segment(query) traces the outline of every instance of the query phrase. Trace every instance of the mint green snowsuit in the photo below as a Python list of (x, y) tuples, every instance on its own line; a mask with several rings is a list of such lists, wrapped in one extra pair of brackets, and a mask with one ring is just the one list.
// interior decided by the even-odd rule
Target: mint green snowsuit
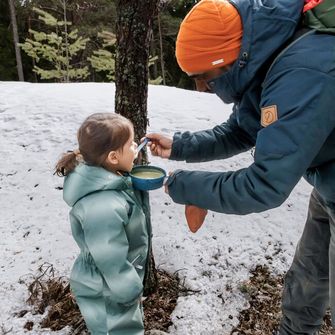
[(80, 253), (73, 266), (70, 278), (70, 285), (86, 323), (87, 327), (92, 335), (140, 335), (144, 334), (142, 311), (139, 300), (142, 294), (151, 230), (147, 223), (146, 218), (142, 209), (141, 196), (132, 189), (130, 178), (116, 175), (102, 168), (81, 164), (65, 178), (63, 196), (67, 204), (73, 208), (70, 212), (70, 219), (73, 236), (80, 249)]

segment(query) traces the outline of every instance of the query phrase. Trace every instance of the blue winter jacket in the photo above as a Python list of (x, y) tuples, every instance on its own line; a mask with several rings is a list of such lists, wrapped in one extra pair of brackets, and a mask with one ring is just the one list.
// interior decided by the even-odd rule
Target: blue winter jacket
[[(174, 134), (171, 159), (192, 162), (201, 162), (226, 158), (248, 150), (255, 146), (254, 163), (248, 167), (237, 171), (217, 172), (183, 171), (179, 169), (167, 182), (170, 195), (175, 202), (183, 204), (191, 204), (218, 212), (238, 214), (245, 214), (264, 211), (282, 204), (303, 175), (328, 202), (335, 202), (335, 43), (335, 35), (322, 34), (311, 30), (289, 43), (297, 29), (304, 0), (231, 0), (241, 15), (243, 26), (243, 38), (239, 58), (228, 72), (209, 83), (217, 95), (226, 102), (235, 102), (233, 112), (228, 121), (212, 129), (193, 133), (187, 132)], [(274, 122), (261, 122), (261, 110), (265, 111), (270, 108)]]

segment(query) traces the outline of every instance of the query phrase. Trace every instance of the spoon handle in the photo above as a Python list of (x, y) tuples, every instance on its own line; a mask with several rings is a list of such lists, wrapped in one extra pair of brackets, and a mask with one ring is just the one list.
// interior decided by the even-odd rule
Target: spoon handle
[(141, 144), (137, 147), (137, 152), (141, 152), (139, 151), (141, 150), (147, 145), (150, 140), (149, 138), (145, 138)]

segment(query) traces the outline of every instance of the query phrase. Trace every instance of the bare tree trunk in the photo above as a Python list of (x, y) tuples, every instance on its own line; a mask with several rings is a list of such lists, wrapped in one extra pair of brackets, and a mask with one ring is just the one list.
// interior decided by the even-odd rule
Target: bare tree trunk
[[(129, 0), (116, 0), (117, 19), (116, 26), (116, 60), (115, 83), (116, 87), (115, 100), (115, 111), (131, 120), (134, 125), (136, 142), (145, 135), (148, 123), (147, 112), (148, 78), (148, 68), (150, 45), (153, 20), (157, 12), (159, 0), (143, 0), (139, 1)], [(157, 275), (151, 246), (145, 281), (145, 295), (149, 294), (155, 290), (157, 286)], [(142, 192), (142, 200), (147, 220), (148, 227), (151, 235), (151, 225), (150, 218), (149, 197), (147, 192)], [(146, 157), (143, 157), (141, 164), (146, 164)]]
[[(29, 13), (28, 22), (28, 32), (29, 32), (28, 34), (29, 38), (32, 38), (32, 34), (30, 33), (31, 27), (31, 17)], [(38, 81), (37, 73), (34, 70), (33, 72), (34, 82), (37, 83)], [(32, 57), (33, 68), (35, 67), (36, 63), (35, 59), (33, 58)]]
[(160, 59), (162, 75), (163, 85), (166, 85), (165, 72), (164, 59), (163, 46), (162, 37), (161, 24), (160, 15), (159, 12), (157, 16), (158, 22), (159, 33), (160, 51)]
[(117, 0), (117, 13), (116, 34), (117, 38), (116, 47), (116, 67), (115, 80), (116, 84), (115, 105), (116, 112), (132, 120), (136, 128), (136, 140), (144, 136), (148, 122), (147, 115), (148, 66), (150, 44), (152, 25), (159, 0), (143, 0), (139, 1), (127, 0)]
[(17, 24), (15, 7), (14, 0), (8, 0), (10, 10), (11, 22), (13, 34), (13, 38), (15, 50), (16, 57), (17, 69), (19, 81), (24, 81), (24, 77), (23, 70), (21, 55), (20, 49), (18, 45), (19, 41)]
[[(150, 74), (153, 76), (149, 79), (154, 79), (158, 77), (158, 71), (157, 62), (153, 62), (155, 63), (151, 65), (151, 69)], [(151, 48), (151, 55), (152, 57), (156, 56), (156, 46), (154, 36), (154, 32), (151, 33), (153, 34), (152, 36), (150, 50)]]
[(68, 84), (69, 80), (69, 50), (68, 37), (67, 18), (66, 0), (62, 0), (61, 2), (63, 9), (64, 28), (65, 45), (66, 45), (65, 51), (66, 53), (66, 67), (65, 65), (66, 75), (65, 80)]

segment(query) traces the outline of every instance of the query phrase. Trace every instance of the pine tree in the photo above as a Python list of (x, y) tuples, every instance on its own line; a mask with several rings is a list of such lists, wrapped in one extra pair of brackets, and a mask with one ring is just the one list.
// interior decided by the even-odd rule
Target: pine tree
[(41, 78), (46, 80), (55, 79), (61, 82), (68, 82), (72, 79), (85, 79), (89, 74), (87, 65), (82, 68), (74, 66), (71, 62), (78, 52), (85, 49), (88, 38), (78, 37), (78, 29), (69, 32), (68, 28), (72, 24), (66, 20), (66, 8), (64, 3), (64, 20), (60, 21), (50, 14), (43, 10), (34, 7), (33, 11), (39, 14), (39, 20), (54, 31), (49, 33), (36, 31), (32, 29), (29, 30), (34, 39), (26, 38), (25, 42), (20, 45), (23, 50), (38, 63), (42, 60), (47, 62), (50, 66), (46, 69), (35, 65), (33, 71), (37, 73)]
[[(164, 81), (162, 76), (157, 76), (156, 78), (150, 79), (150, 72), (149, 75), (149, 84), (155, 85), (159, 85), (160, 84)], [(159, 59), (159, 57), (157, 56), (150, 56), (149, 58), (149, 62), (148, 64), (149, 68), (155, 65)]]
[[(98, 72), (105, 72), (107, 79), (114, 81), (115, 79), (115, 48), (116, 38), (115, 34), (107, 31), (102, 31), (104, 32), (98, 33), (98, 37), (101, 37), (103, 40), (103, 45), (104, 49), (100, 49), (96, 51), (93, 51), (93, 55), (87, 59), (91, 62), (92, 67)], [(108, 47), (111, 51), (107, 50)]]
[[(116, 36), (113, 32), (104, 31), (98, 34), (98, 38), (99, 37), (103, 39), (103, 45), (104, 49), (101, 49), (94, 51), (92, 56), (87, 58), (91, 62), (91, 66), (98, 72), (105, 72), (107, 79), (115, 81), (115, 52)], [(157, 78), (149, 79), (149, 84), (157, 85), (162, 83), (162, 77), (157, 75)], [(158, 56), (150, 56), (148, 65), (149, 67), (155, 64), (158, 60)]]

